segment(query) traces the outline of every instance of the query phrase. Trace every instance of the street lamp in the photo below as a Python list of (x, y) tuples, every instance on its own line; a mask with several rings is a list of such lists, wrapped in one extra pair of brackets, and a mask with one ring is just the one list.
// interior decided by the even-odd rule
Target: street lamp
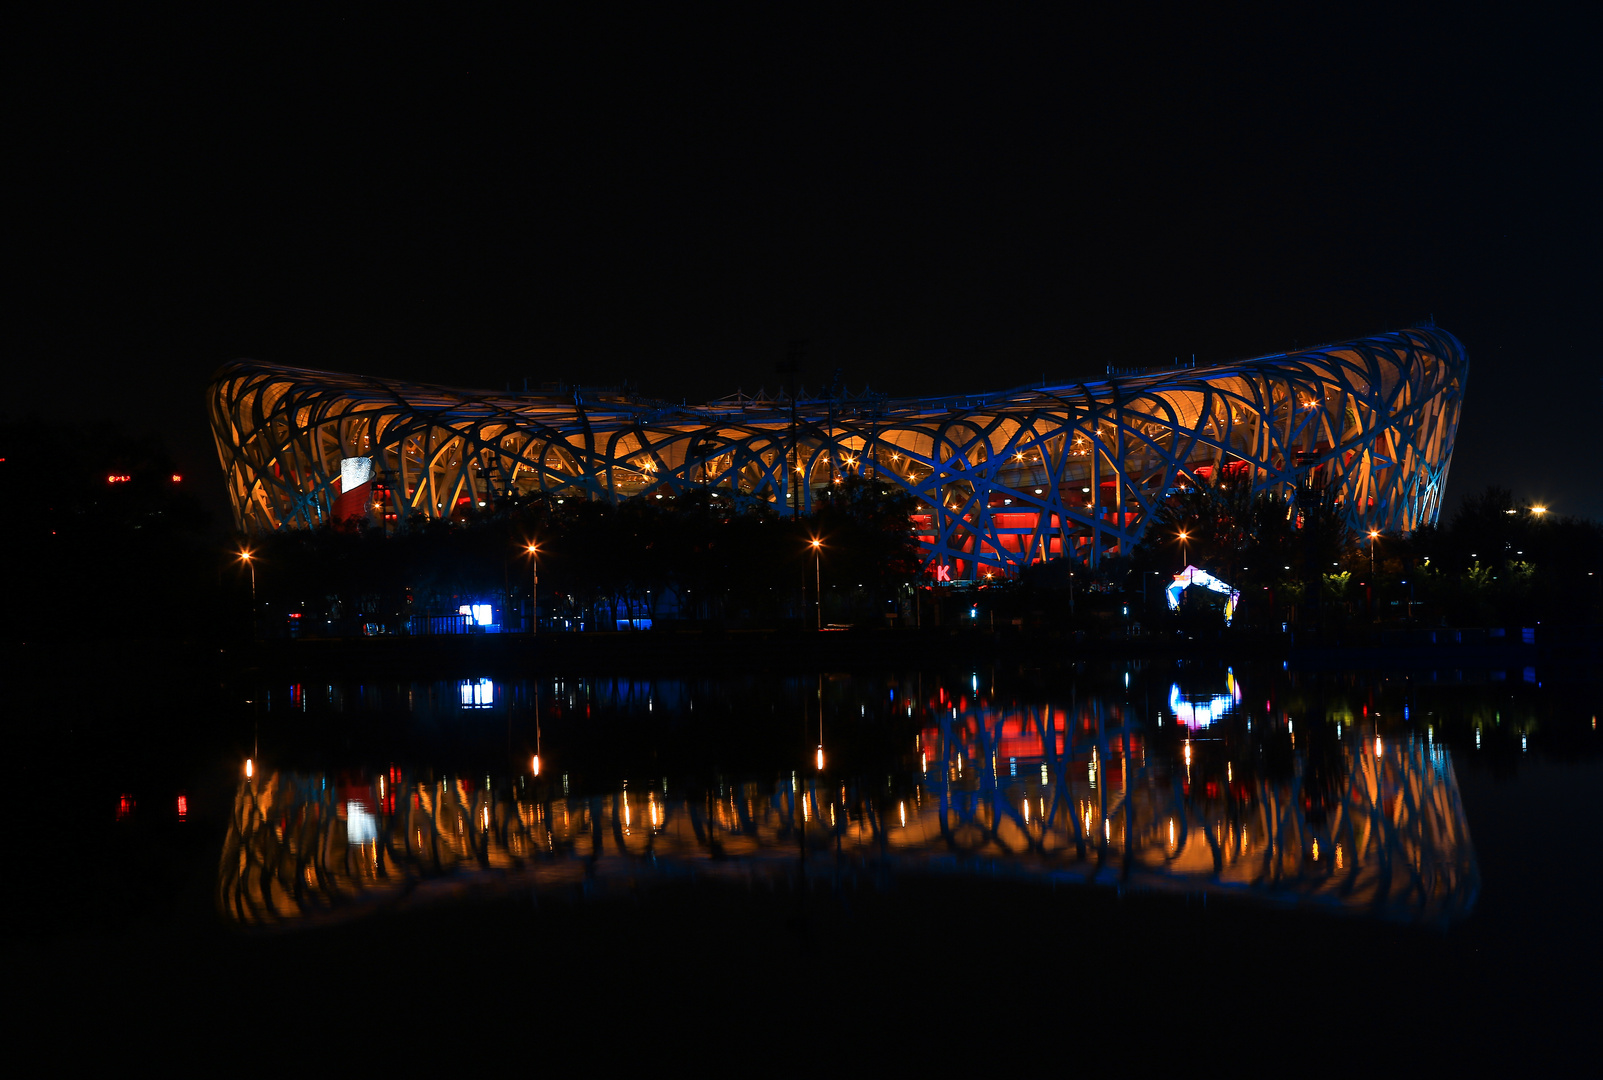
[(821, 620), (821, 541), (815, 536), (809, 542), (815, 556), (815, 595), (816, 629), (820, 631), (822, 627)]
[(538, 620), (537, 615), (538, 560), (538, 545), (530, 541), (525, 549), (531, 558), (531, 623), (530, 630), (531, 634), (537, 633)]
[(1178, 532), (1177, 537), (1180, 542), (1182, 551), (1182, 570), (1188, 565), (1187, 548), (1188, 533), (1183, 530)]
[(1544, 506), (1532, 506), (1531, 510), (1533, 514), (1540, 516), (1546, 513), (1548, 508)]
[(1370, 579), (1366, 586), (1366, 606), (1370, 619), (1375, 618), (1375, 593), (1376, 589), (1375, 574), (1375, 541), (1379, 535), (1379, 530), (1371, 529), (1368, 533), (1369, 543)]
[(250, 572), (251, 594), (251, 624), (253, 641), (256, 635), (255, 585), (254, 570), (254, 564), (251, 552), (247, 549), (242, 549), (239, 554), (240, 558), (247, 566)]

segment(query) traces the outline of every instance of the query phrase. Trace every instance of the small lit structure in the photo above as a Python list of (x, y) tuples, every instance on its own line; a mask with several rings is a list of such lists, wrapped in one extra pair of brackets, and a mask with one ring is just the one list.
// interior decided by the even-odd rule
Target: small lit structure
[(1169, 610), (1179, 611), (1181, 593), (1188, 587), (1194, 585), (1225, 596), (1224, 618), (1226, 625), (1230, 625), (1240, 598), (1240, 592), (1202, 569), (1189, 565), (1174, 577), (1172, 583), (1165, 589)]
[(489, 629), (499, 629), (494, 620), (493, 606), (489, 604), (474, 603), (458, 605), (458, 613), (463, 616), (479, 627)]

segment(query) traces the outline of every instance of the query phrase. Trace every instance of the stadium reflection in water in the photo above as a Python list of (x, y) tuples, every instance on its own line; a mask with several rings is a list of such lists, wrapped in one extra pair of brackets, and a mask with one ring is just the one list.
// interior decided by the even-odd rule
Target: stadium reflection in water
[(221, 859), (218, 904), (240, 924), (303, 924), (358, 914), (389, 903), (479, 891), (630, 888), (646, 879), (831, 883), (889, 874), (905, 881), (954, 874), (1244, 897), (1408, 921), (1445, 923), (1470, 911), (1480, 879), (1448, 751), (1422, 732), (1388, 737), (1360, 721), (1320, 738), (1280, 728), (1273, 753), (1239, 713), (1228, 730), (1180, 730), (1174, 740), (1156, 738), (1115, 700), (1079, 699), (1069, 706), (992, 706), (943, 696), (895, 771), (858, 780), (804, 767), (775, 783), (718, 783), (686, 791), (624, 789), (580, 798), (553, 776), (416, 776), (397, 769), (353, 780), (318, 774), (260, 770), (239, 787)]

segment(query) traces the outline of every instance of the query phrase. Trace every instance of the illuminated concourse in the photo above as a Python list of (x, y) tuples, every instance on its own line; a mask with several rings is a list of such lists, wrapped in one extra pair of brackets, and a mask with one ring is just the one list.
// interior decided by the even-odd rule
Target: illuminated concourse
[(1178, 489), (1248, 482), (1255, 491), (1288, 492), (1304, 479), (1333, 492), (1354, 530), (1409, 531), (1438, 517), (1463, 397), (1468, 362), (1457, 339), (1435, 327), (1417, 328), (1213, 367), (1168, 370), (1087, 382), (933, 398), (740, 396), (693, 407), (577, 387), (522, 394), (464, 390), (248, 362), (226, 365), (210, 384), (209, 413), (238, 526), (245, 531), (316, 527), (357, 518), (394, 530), (410, 519), (465, 519), (514, 495), (588, 499), (669, 498), (701, 488), (740, 507), (764, 501), (783, 512), (809, 513), (817, 493), (853, 474), (893, 481), (919, 500), (915, 521), (927, 574), (939, 579), (979, 578), (1067, 554), (1090, 561), (1130, 551), (1160, 502)]

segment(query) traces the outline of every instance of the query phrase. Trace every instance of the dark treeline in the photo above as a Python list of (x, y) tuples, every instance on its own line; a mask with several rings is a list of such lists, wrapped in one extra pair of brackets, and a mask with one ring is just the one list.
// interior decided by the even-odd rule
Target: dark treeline
[(532, 577), (530, 544), (537, 546), (540, 618), (548, 624), (612, 629), (616, 620), (651, 618), (747, 627), (811, 622), (817, 584), (822, 583), (824, 621), (880, 622), (894, 607), (899, 588), (918, 571), (917, 548), (908, 522), (913, 500), (889, 484), (853, 477), (825, 495), (812, 516), (780, 518), (763, 504), (737, 511), (727, 498), (708, 491), (612, 504), (544, 496), (515, 500), (460, 522), (413, 521), (395, 535), (356, 527), (280, 533), (250, 542), (257, 569), (257, 596), (264, 625), (282, 626), (274, 611), (303, 613), (308, 629), (359, 619), (394, 631), (413, 616), (451, 614), (464, 604), (494, 600), (508, 612), (507, 625), (524, 626)]
[[(1398, 555), (1420, 567), (1419, 582), (1428, 600), (1450, 624), (1468, 625), (1504, 622), (1567, 624), (1603, 622), (1603, 523), (1538, 511), (1515, 500), (1509, 491), (1494, 486), (1465, 501), (1446, 526), (1420, 528), (1399, 548)], [(1393, 577), (1396, 566), (1388, 562), (1387, 575)]]
[(100, 637), (205, 638), (227, 617), (225, 563), (220, 550), (221, 532), (194, 491), (196, 483), (217, 483), (217, 477), (181, 477), (158, 437), (132, 435), (113, 423), (87, 428), (30, 418), (0, 422), (0, 498), (6, 516), (1, 535), (6, 636), (10, 640), (30, 641), (56, 637), (94, 638)]
[(1187, 561), (1233, 583), (1241, 592), (1244, 625), (1291, 624), (1337, 626), (1396, 624), (1475, 626), (1596, 623), (1603, 620), (1603, 524), (1544, 512), (1516, 500), (1510, 491), (1493, 487), (1466, 500), (1444, 525), (1422, 527), (1406, 537), (1393, 534), (1359, 535), (1344, 526), (1336, 506), (1318, 489), (1303, 487), (1293, 498), (1250, 494), (1244, 486), (1207, 494), (1196, 490), (1179, 494), (1163, 508), (1130, 562), (1129, 573), (1164, 582)]

